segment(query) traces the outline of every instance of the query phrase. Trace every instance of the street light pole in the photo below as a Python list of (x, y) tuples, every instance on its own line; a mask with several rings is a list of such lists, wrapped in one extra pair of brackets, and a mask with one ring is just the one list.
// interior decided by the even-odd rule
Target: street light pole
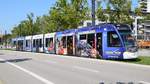
[(137, 40), (137, 35), (138, 25), (137, 21), (138, 19), (139, 18), (135, 17), (135, 21), (134, 32), (136, 40)]
[(4, 37), (5, 41), (5, 48), (7, 48), (7, 38), (6, 34), (7, 36), (7, 31), (5, 29), (5, 39)]
[(45, 39), (44, 38), (45, 38), (44, 25), (43, 26), (44, 21), (42, 17), (41, 25), (41, 29), (43, 30), (41, 30), (43, 35), (43, 42), (42, 46), (43, 48), (43, 52), (45, 52)]
[[(44, 40), (45, 36), (44, 27), (44, 23), (45, 23), (43, 18), (39, 17), (37, 17), (37, 19), (41, 19), (39, 23), (39, 27), (41, 32), (42, 38), (41, 42), (39, 44), (39, 40), (38, 43), (38, 49), (41, 48), (42, 48), (42, 52), (45, 52), (45, 38)], [(42, 45), (42, 46), (41, 47), (41, 45)]]
[(95, 0), (92, 0), (92, 14), (91, 12), (92, 16), (92, 26), (95, 26)]

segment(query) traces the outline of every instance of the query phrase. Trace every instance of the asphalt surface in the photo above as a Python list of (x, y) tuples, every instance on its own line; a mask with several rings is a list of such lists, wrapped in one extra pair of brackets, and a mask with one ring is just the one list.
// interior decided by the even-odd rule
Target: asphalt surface
[(149, 84), (150, 82), (150, 66), (142, 65), (132, 64), (117, 62), (102, 60), (93, 59), (76, 57), (68, 56), (63, 56), (46, 54), (38, 53), (22, 52), (12, 51), (0, 50), (0, 84), (103, 84), (101, 83), (108, 84)]

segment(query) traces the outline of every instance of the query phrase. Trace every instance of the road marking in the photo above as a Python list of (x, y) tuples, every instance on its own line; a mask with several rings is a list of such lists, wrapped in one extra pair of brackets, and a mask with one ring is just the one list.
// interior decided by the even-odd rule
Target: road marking
[(88, 71), (96, 73), (100, 72), (98, 71), (93, 69), (85, 68), (85, 67), (73, 66), (75, 68), (81, 70)]
[[(54, 83), (36, 74), (28, 70), (17, 65), (7, 61), (4, 63), (6, 63), (24, 72), (32, 76), (37, 79), (46, 84), (54, 84)], [(1, 60), (6, 61), (4, 59), (0, 59)]]
[(150, 84), (149, 82), (141, 81), (138, 82), (141, 84)]

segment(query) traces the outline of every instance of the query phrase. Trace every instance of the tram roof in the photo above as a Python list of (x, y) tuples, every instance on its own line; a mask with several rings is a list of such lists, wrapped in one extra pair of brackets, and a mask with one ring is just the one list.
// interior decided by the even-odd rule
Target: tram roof
[(60, 31), (56, 33), (58, 34), (64, 34), (75, 33), (76, 29), (68, 29), (70, 30)]

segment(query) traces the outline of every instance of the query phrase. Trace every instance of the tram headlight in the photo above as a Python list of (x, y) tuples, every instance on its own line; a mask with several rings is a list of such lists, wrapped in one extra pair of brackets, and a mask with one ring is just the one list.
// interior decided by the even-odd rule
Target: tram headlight
[(138, 50), (138, 48), (136, 47), (128, 47), (127, 50), (129, 52), (137, 52)]

